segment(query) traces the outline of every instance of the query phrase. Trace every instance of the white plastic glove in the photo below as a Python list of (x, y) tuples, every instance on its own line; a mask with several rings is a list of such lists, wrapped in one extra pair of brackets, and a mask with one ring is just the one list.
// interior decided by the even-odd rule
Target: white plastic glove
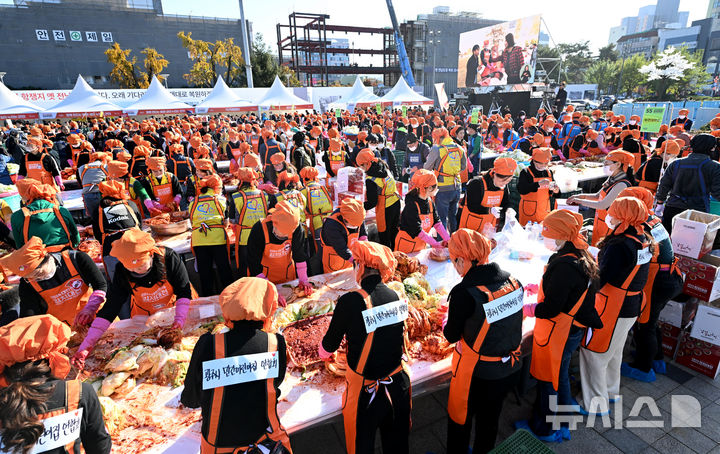
[(492, 214), (496, 219), (500, 218), (501, 212), (501, 208), (497, 207), (492, 207), (490, 210), (490, 214)]

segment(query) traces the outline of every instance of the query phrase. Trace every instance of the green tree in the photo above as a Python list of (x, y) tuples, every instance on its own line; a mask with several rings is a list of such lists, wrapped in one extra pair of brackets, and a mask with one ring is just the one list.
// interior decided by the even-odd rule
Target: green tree
[(297, 77), (295, 72), (286, 65), (280, 65), (278, 69), (278, 75), (281, 80), (286, 86), (293, 87), (298, 87), (302, 86), (301, 82)]
[(572, 43), (560, 43), (555, 47), (563, 59), (562, 78), (569, 83), (582, 83), (585, 77), (584, 73), (589, 68), (593, 61), (589, 46), (589, 41)]
[(105, 51), (106, 59), (113, 67), (109, 75), (110, 79), (115, 83), (122, 88), (147, 88), (153, 75), (158, 77), (162, 82), (162, 78), (158, 75), (170, 63), (155, 48), (145, 48), (141, 52), (145, 57), (142, 66), (138, 66), (137, 57), (130, 58), (131, 49), (122, 49), (119, 43), (115, 43)]
[[(701, 90), (703, 86), (708, 85), (711, 81), (711, 77), (706, 71), (705, 67), (702, 62), (703, 56), (703, 50), (691, 52), (685, 48), (678, 49), (669, 49), (655, 56), (652, 63), (656, 64), (656, 70), (661, 70), (663, 65), (656, 63), (661, 59), (664, 53), (673, 57), (669, 64), (666, 60), (664, 76), (648, 83), (649, 87), (658, 99), (664, 99), (667, 97), (671, 99), (685, 99), (695, 94)], [(677, 77), (666, 77), (673, 74), (673, 69), (668, 67), (668, 64), (675, 66), (674, 71)]]
[(220, 74), (229, 85), (239, 85), (243, 79), (244, 63), (241, 48), (235, 44), (233, 38), (228, 38), (211, 42), (192, 38), (192, 31), (186, 34), (182, 31), (177, 34), (183, 46), (188, 50), (190, 57), (193, 61), (193, 65), (189, 73), (183, 76), (190, 84), (200, 87), (212, 87)]
[(599, 54), (598, 59), (601, 60), (609, 61), (613, 62), (618, 60), (619, 56), (619, 52), (615, 49), (615, 45), (611, 43), (599, 49)]
[(633, 92), (638, 92), (640, 87), (645, 83), (645, 75), (640, 72), (640, 68), (647, 64), (647, 60), (643, 54), (634, 54), (620, 62), (620, 74), (618, 77), (618, 81), (619, 85), (618, 90), (619, 94), (624, 93), (626, 97), (632, 96)]
[(616, 87), (620, 66), (618, 62), (606, 60), (597, 60), (588, 68), (585, 74), (585, 81), (588, 83), (592, 83), (597, 84), (600, 93), (607, 94), (614, 91)]
[(278, 73), (278, 65), (269, 48), (264, 41), (261, 33), (256, 33), (255, 37), (252, 44), (251, 57), (253, 80), (255, 86), (262, 87), (268, 87), (272, 85), (275, 77)]

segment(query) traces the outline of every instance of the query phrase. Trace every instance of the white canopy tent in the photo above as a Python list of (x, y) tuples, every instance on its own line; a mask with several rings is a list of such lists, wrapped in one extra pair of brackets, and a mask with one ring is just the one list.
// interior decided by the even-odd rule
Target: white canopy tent
[(340, 107), (345, 108), (349, 106), (362, 107), (368, 107), (380, 102), (380, 97), (376, 96), (372, 91), (372, 89), (368, 89), (361, 81), (360, 77), (357, 77), (353, 85), (352, 90), (349, 94), (335, 101), (330, 104), (331, 107)]
[(195, 106), (195, 112), (201, 114), (225, 112), (257, 111), (257, 105), (247, 100), (241, 99), (224, 81), (223, 76), (219, 76), (211, 93), (201, 102)]
[(434, 101), (419, 94), (410, 88), (403, 77), (400, 77), (396, 84), (386, 95), (378, 100), (385, 105), (400, 106), (404, 105), (419, 106), (432, 106)]
[(123, 110), (118, 106), (102, 97), (95, 92), (79, 74), (78, 78), (72, 91), (68, 94), (66, 98), (52, 107), (39, 114), (40, 119), (67, 118), (99, 116), (120, 116)]
[(171, 94), (154, 75), (146, 93), (136, 102), (123, 109), (123, 114), (130, 116), (158, 115), (173, 114), (193, 113), (195, 108), (181, 101)]
[(277, 76), (270, 88), (260, 101), (257, 103), (261, 110), (282, 111), (289, 111), (303, 109), (313, 109), (313, 103), (305, 100), (295, 95), (292, 91), (285, 87)]
[(39, 115), (38, 114), (42, 109), (17, 95), (0, 82), (0, 119), (37, 119)]

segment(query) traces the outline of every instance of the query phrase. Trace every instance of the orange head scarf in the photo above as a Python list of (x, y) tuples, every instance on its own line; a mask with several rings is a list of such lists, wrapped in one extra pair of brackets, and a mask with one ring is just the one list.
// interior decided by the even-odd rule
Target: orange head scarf
[(362, 149), (358, 154), (356, 158), (357, 165), (363, 165), (368, 163), (377, 162), (378, 159), (371, 150), (367, 149)]
[(209, 172), (213, 172), (214, 170), (212, 161), (208, 159), (196, 159), (194, 162), (197, 170), (200, 170)]
[(280, 152), (278, 152), (273, 154), (270, 158), (271, 163), (274, 165), (278, 165), (284, 162), (285, 161), (285, 157), (284, 153)]
[(569, 241), (578, 249), (588, 249), (588, 244), (580, 233), (583, 223), (583, 216), (565, 209), (551, 211), (542, 222), (543, 228), (542, 233), (544, 237), (557, 240)]
[(285, 183), (286, 185), (290, 183), (299, 183), (299, 175), (293, 172), (283, 171), (278, 174), (278, 183)]
[(397, 261), (394, 256), (392, 251), (385, 246), (374, 242), (366, 241), (357, 241), (350, 246), (350, 249), (355, 262), (360, 268), (360, 276), (364, 273), (365, 268), (369, 268), (377, 270), (380, 274), (382, 281), (387, 282), (393, 278), (397, 265)]
[(4, 369), (17, 363), (47, 359), (53, 376), (58, 379), (64, 379), (70, 371), (70, 364), (66, 346), (71, 334), (70, 327), (53, 316), (48, 314), (20, 318), (0, 328), (0, 387), (5, 387), (9, 385), (4, 374)]
[(538, 133), (535, 133), (533, 137), (533, 141), (536, 145), (541, 146), (543, 145), (545, 140), (543, 135)]
[(419, 169), (413, 174), (411, 182), (413, 187), (418, 188), (419, 193), (424, 196), (425, 196), (429, 187), (434, 186), (438, 184), (437, 179), (434, 172), (424, 169)]
[(57, 203), (57, 196), (56, 198), (57, 191), (55, 187), (47, 184), (39, 184), (34, 186), (33, 186), (28, 189), (28, 198), (33, 201), (40, 199), (53, 203)]
[(45, 246), (40, 238), (33, 236), (20, 248), (12, 253), (0, 258), (0, 265), (18, 276), (23, 277), (33, 272), (42, 262), (48, 253)]
[(130, 198), (128, 193), (123, 182), (114, 180), (99, 183), (98, 188), (101, 193), (104, 197), (108, 197), (120, 200), (126, 200)]
[(197, 136), (192, 136), (189, 141), (190, 146), (194, 149), (197, 149), (202, 144), (202, 140), (201, 137), (196, 135)]
[(223, 187), (222, 179), (216, 174), (211, 175), (211, 176), (202, 179), (198, 182), (199, 188), (207, 187), (211, 189), (216, 193), (220, 192)]
[(546, 164), (550, 162), (552, 155), (552, 148), (537, 148), (532, 151), (532, 160), (542, 163)]
[(16, 185), (19, 194), (22, 199), (28, 203), (32, 201), (30, 198), (30, 190), (34, 187), (38, 187), (41, 183), (35, 179), (29, 178), (24, 178), (20, 180), (17, 180)]
[(634, 197), (642, 201), (645, 205), (649, 213), (652, 213), (652, 209), (654, 201), (654, 196), (652, 192), (648, 189), (643, 187), (636, 186), (634, 187), (628, 187), (624, 189), (618, 194), (618, 198), (621, 197)]
[(273, 209), (271, 209), (266, 219), (273, 223), (274, 229), (284, 237), (291, 238), (295, 230), (298, 228), (300, 220), (300, 211), (286, 200), (283, 200), (277, 204)]
[(151, 154), (151, 150), (147, 147), (142, 145), (139, 145), (134, 148), (133, 153), (134, 156), (148, 158)]
[(631, 225), (639, 233), (643, 231), (643, 224), (648, 218), (648, 210), (646, 206), (641, 200), (634, 197), (618, 197), (612, 203), (608, 211), (608, 215), (620, 222), (614, 231), (617, 234), (625, 232)]
[(198, 146), (200, 147), (193, 147), (195, 148), (195, 152), (194, 154), (195, 158), (209, 158), (210, 154), (210, 150), (207, 146), (203, 145)]
[(464, 276), (474, 264), (479, 265), (486, 264), (492, 248), (488, 239), (476, 231), (464, 228), (460, 228), (451, 235), (448, 245), (448, 249), (450, 256), (453, 261), (459, 258), (464, 258), (464, 269), (461, 274)]
[(260, 159), (258, 155), (254, 153), (250, 152), (248, 152), (243, 156), (245, 166), (248, 167), (255, 169), (260, 166)]
[(627, 171), (629, 167), (633, 164), (635, 160), (634, 156), (630, 153), (626, 151), (622, 150), (616, 150), (611, 152), (607, 155), (606, 160), (621, 163), (623, 171)]
[(121, 178), (128, 174), (129, 167), (127, 162), (115, 161), (111, 161), (108, 165), (108, 178)]
[(156, 253), (160, 254), (161, 250), (157, 247), (155, 242), (150, 233), (145, 232), (136, 228), (132, 228), (124, 232), (120, 238), (114, 241), (111, 250), (110, 255), (117, 258), (126, 268), (135, 268), (147, 258)]
[(184, 147), (183, 145), (178, 143), (174, 143), (169, 146), (168, 149), (171, 153), (176, 154), (184, 154)]
[(98, 161), (102, 161), (104, 163), (102, 164), (106, 164), (110, 161), (111, 157), (112, 156), (108, 153), (104, 152), (92, 152), (90, 156), (90, 162)]
[(318, 171), (316, 168), (312, 167), (303, 167), (300, 172), (300, 176), (302, 177), (305, 182), (316, 181), (318, 176)]
[(117, 153), (117, 160), (120, 161), (125, 162), (129, 162), (132, 158), (132, 157), (129, 152), (125, 151), (124, 151)]
[(331, 138), (330, 140), (329, 138), (329, 150), (332, 152), (336, 152), (342, 150), (342, 143), (339, 139), (335, 138)]
[(506, 176), (513, 175), (518, 166), (516, 161), (509, 157), (500, 157), (494, 160), (493, 171), (497, 174)]
[(364, 208), (364, 204), (355, 198), (345, 198), (341, 203), (339, 210), (341, 215), (345, 221), (354, 226), (358, 227), (363, 224), (366, 215), (366, 211)]
[(264, 329), (269, 329), (272, 323), (272, 318), (278, 308), (278, 292), (275, 284), (265, 279), (254, 277), (243, 277), (225, 288), (219, 297), (223, 318), (228, 322), (247, 320), (264, 322)]
[(156, 170), (164, 170), (166, 166), (166, 159), (163, 157), (149, 157), (151, 158), (147, 158), (147, 168), (153, 171)]
[(661, 146), (661, 152), (664, 152), (670, 155), (676, 156), (680, 154), (680, 145), (674, 140), (668, 139), (663, 142)]
[(243, 167), (236, 170), (236, 175), (240, 182), (246, 183), (250, 183), (254, 186), (260, 175), (253, 169), (248, 167)]

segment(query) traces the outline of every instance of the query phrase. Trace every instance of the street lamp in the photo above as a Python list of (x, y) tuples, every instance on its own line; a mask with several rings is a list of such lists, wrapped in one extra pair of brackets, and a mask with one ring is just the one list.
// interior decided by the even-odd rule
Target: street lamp
[(169, 74), (165, 73), (166, 74), (160, 74), (160, 76), (162, 79), (166, 89), (168, 88), (168, 84), (167, 81), (169, 77)]
[[(436, 55), (437, 45), (441, 43), (439, 38), (440, 30), (435, 31), (431, 30), (428, 32), (432, 38), (429, 40), (429, 44), (433, 46), (433, 50), (432, 79), (432, 86), (434, 87), (436, 79)], [(435, 35), (434, 40), (431, 36)]]

